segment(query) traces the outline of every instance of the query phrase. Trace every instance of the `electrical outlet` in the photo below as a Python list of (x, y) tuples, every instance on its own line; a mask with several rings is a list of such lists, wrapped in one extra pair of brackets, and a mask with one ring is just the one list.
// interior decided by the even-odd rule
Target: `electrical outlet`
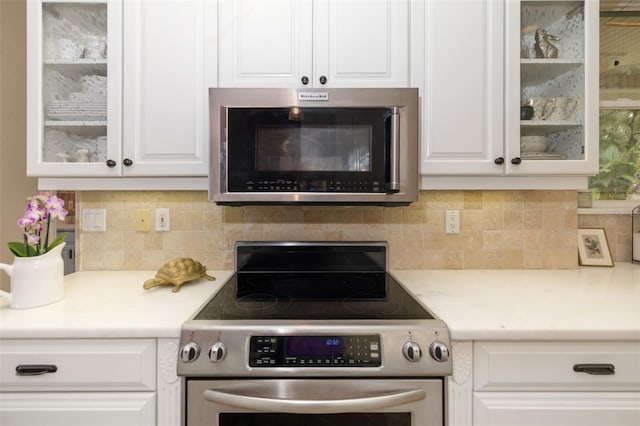
[(136, 209), (136, 223), (135, 230), (138, 232), (150, 232), (150, 209)]
[(450, 234), (458, 234), (460, 231), (460, 214), (459, 210), (445, 210), (445, 233)]
[(170, 230), (170, 216), (169, 209), (165, 208), (155, 209), (155, 230), (159, 232), (164, 232)]

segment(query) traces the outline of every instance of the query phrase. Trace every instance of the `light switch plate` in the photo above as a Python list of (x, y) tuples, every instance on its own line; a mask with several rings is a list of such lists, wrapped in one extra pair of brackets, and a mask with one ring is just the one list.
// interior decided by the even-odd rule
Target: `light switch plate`
[(106, 232), (106, 209), (82, 209), (82, 230), (86, 232)]

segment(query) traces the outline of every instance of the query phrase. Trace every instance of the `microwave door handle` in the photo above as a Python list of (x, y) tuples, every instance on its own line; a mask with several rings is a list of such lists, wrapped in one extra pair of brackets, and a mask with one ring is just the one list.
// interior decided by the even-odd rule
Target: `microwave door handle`
[(334, 399), (328, 400), (283, 399), (241, 394), (219, 389), (214, 390), (210, 389), (204, 391), (203, 396), (207, 401), (253, 411), (290, 413), (291, 414), (330, 414), (350, 412), (362, 412), (394, 407), (426, 399), (426, 391), (422, 389), (415, 389), (382, 393), (372, 396), (357, 398)]
[(390, 122), (390, 144), (389, 165), (390, 169), (389, 172), (390, 180), (387, 185), (387, 190), (390, 192), (399, 192), (400, 188), (399, 176), (400, 176), (400, 129), (400, 121), (399, 108), (393, 106), (391, 115), (389, 116)]

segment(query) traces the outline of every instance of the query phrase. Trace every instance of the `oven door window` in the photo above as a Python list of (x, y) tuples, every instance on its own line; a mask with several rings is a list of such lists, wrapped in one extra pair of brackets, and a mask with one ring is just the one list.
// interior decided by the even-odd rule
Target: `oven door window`
[(313, 108), (294, 107), (290, 108), (227, 108), (227, 149), (228, 191), (266, 190), (315, 191), (336, 191), (335, 185), (349, 185), (350, 190), (372, 192), (385, 192), (384, 184), (388, 179), (388, 162), (391, 136), (390, 124), (392, 108)]
[(356, 425), (377, 426), (411, 426), (411, 415), (408, 413), (352, 413), (330, 414), (317, 414), (313, 415), (307, 414), (267, 413), (221, 413), (219, 417), (219, 422), (220, 426), (327, 426), (352, 426)]

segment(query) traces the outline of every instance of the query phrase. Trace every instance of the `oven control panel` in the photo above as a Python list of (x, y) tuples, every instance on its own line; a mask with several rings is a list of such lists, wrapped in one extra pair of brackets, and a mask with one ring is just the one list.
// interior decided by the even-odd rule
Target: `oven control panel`
[(315, 335), (275, 336), (250, 336), (249, 366), (258, 368), (263, 367), (381, 367), (381, 344), (379, 335)]

